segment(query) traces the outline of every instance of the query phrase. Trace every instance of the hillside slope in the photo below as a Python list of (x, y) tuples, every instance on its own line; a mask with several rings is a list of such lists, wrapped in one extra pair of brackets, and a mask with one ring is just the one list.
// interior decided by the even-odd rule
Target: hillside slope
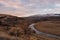
[[(49, 16), (48, 18), (46, 15), (44, 18), (43, 16), (17, 17), (16, 16), (12, 16), (12, 15), (0, 14), (0, 40), (60, 40), (60, 38), (48, 37), (40, 34), (40, 35), (36, 34), (36, 32), (34, 30), (32, 30), (29, 28), (29, 25), (33, 24), (33, 23), (36, 23), (36, 26), (37, 28), (36, 29), (38, 30), (38, 27), (40, 29), (40, 26), (41, 25), (40, 22), (43, 22), (48, 20), (53, 20), (55, 22), (57, 18), (58, 21), (60, 21), (59, 17), (60, 18), (60, 16), (57, 16), (57, 17), (56, 16), (53, 17), (53, 16)], [(57, 30), (59, 32), (59, 30), (60, 30), (59, 27), (58, 28), (56, 27), (57, 29), (51, 28), (51, 29), (54, 29), (56, 31)], [(51, 31), (49, 32), (47, 30), (49, 30), (47, 29), (46, 31), (47, 33), (51, 33)], [(53, 33), (54, 34), (54, 33), (60, 35), (60, 33), (55, 33), (55, 32)], [(43, 30), (42, 27), (41, 30)], [(54, 26), (55, 24), (53, 25)], [(44, 25), (44, 26), (46, 26)], [(44, 24), (44, 23), (43, 24)], [(51, 24), (50, 24), (51, 25)], [(60, 25), (60, 24), (59, 25)], [(38, 25), (39, 25), (39, 26)], [(43, 26), (43, 25), (42, 26)], [(44, 27), (43, 27), (44, 28)], [(45, 29), (44, 29), (45, 30)], [(58, 30), (57, 30), (58, 29)]]

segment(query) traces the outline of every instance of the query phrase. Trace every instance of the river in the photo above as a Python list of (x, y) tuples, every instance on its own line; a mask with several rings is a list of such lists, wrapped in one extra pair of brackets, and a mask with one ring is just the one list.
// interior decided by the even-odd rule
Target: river
[(34, 27), (35, 24), (34, 23), (30, 25), (29, 24), (29, 29), (30, 27), (32, 31), (33, 29), (36, 33), (37, 34), (38, 34), (50, 37), (60, 38), (60, 36), (55, 35), (46, 33), (39, 31), (35, 28)]

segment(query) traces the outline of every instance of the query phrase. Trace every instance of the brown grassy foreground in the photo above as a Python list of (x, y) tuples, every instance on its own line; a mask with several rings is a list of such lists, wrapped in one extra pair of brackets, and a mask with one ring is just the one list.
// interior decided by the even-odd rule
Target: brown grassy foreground
[[(18, 34), (20, 36), (13, 35), (7, 34), (9, 33), (1, 32), (0, 35), (0, 40), (2, 39), (5, 40), (60, 40), (60, 39), (52, 37), (48, 37), (43, 35), (38, 35), (31, 31), (27, 31), (27, 33), (21, 34), (22, 33)], [(14, 33), (14, 32), (13, 31), (13, 33)]]

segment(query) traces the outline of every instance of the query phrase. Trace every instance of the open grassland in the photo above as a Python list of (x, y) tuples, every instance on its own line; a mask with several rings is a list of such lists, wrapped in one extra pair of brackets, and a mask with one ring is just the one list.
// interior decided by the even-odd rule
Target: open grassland
[(42, 21), (44, 22), (40, 22), (36, 23), (35, 28), (40, 31), (47, 33), (56, 35), (60, 36), (60, 21)]

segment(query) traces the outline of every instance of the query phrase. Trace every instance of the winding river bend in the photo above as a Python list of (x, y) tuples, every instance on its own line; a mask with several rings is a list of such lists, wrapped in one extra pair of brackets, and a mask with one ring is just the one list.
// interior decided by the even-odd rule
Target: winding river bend
[(34, 23), (30, 25), (29, 24), (29, 29), (30, 27), (32, 31), (33, 29), (36, 33), (37, 34), (38, 34), (50, 37), (60, 38), (60, 36), (55, 35), (46, 33), (39, 31), (35, 28), (34, 27), (35, 24)]

